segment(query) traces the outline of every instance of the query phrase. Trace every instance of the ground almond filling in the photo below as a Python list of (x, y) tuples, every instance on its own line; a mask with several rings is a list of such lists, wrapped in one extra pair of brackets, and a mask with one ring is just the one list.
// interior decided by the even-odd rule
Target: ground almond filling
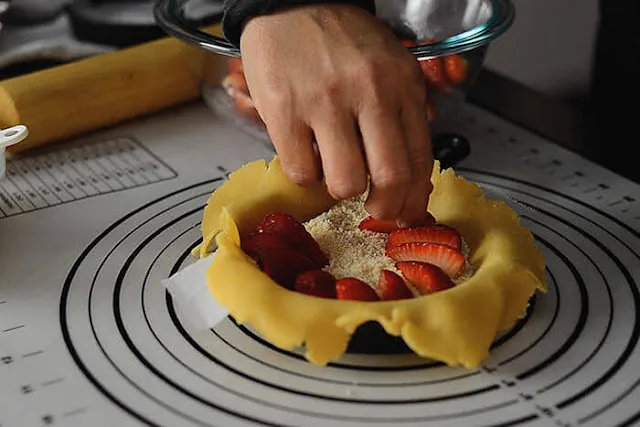
[[(316, 241), (329, 259), (329, 265), (323, 269), (333, 275), (338, 279), (346, 277), (355, 277), (376, 288), (382, 269), (388, 269), (402, 277), (401, 273), (395, 266), (395, 261), (385, 255), (385, 248), (388, 238), (388, 234), (375, 232), (367, 230), (360, 230), (359, 225), (369, 214), (364, 208), (363, 196), (340, 201), (328, 210), (304, 223), (306, 229)], [(465, 268), (460, 277), (453, 281), (458, 285), (473, 275), (474, 270), (472, 265), (467, 261), (469, 250), (468, 246), (462, 237), (462, 244), (461, 251), (465, 257)], [(408, 286), (415, 296), (421, 295), (407, 282)]]

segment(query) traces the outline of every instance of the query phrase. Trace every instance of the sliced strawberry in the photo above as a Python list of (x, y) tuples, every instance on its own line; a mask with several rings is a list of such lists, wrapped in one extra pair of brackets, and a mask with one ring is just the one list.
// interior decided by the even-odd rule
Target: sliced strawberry
[(336, 289), (337, 298), (343, 300), (370, 301), (377, 301), (381, 299), (372, 287), (357, 278), (348, 277), (337, 280), (335, 285)]
[(417, 242), (423, 242), (443, 244), (451, 247), (457, 250), (461, 250), (461, 234), (455, 229), (445, 225), (439, 224), (430, 226), (408, 228), (395, 231), (390, 234), (387, 243), (387, 248), (401, 244)]
[(328, 265), (329, 261), (327, 257), (323, 252), (318, 244), (300, 222), (291, 215), (281, 212), (271, 212), (265, 216), (257, 228), (257, 233), (275, 234), (284, 240), (288, 242), (295, 248), (313, 260), (318, 269)]
[(296, 278), (294, 285), (294, 290), (298, 292), (314, 296), (326, 298), (336, 298), (336, 290), (335, 283), (336, 281), (333, 275), (323, 270), (311, 270), (300, 273)]
[(450, 81), (454, 84), (460, 84), (464, 83), (467, 79), (468, 73), (468, 61), (460, 55), (455, 54), (447, 56), (443, 59), (445, 71)]
[(431, 58), (419, 61), (423, 73), (430, 87), (434, 88), (437, 92), (446, 92), (450, 91), (450, 85), (441, 58)]
[(257, 261), (261, 269), (275, 281), (286, 288), (292, 288), (295, 279), (301, 272), (316, 269), (316, 264), (307, 256), (294, 250), (289, 243), (281, 239), (276, 234), (251, 234), (241, 239), (241, 246), (244, 252)]
[(396, 263), (396, 268), (401, 271), (403, 275), (416, 289), (421, 295), (436, 292), (450, 288), (454, 286), (454, 284), (447, 274), (443, 272), (440, 268), (432, 264), (410, 261), (403, 261)]
[(378, 285), (378, 290), (383, 300), (394, 300), (409, 299), (415, 297), (411, 291), (400, 276), (391, 270), (384, 269), (381, 270)]
[(244, 69), (242, 61), (240, 58), (229, 58), (227, 64), (227, 66), (229, 74), (236, 73), (243, 73)]
[(400, 42), (406, 47), (414, 47), (418, 45), (417, 41), (405, 39), (401, 39)]
[(222, 80), (221, 84), (230, 96), (235, 97), (236, 93), (240, 92), (248, 96), (250, 94), (245, 76), (241, 73), (231, 73)]
[(446, 245), (434, 243), (422, 242), (415, 242), (396, 245), (386, 249), (386, 255), (396, 261), (412, 261), (423, 262), (433, 264), (440, 268), (450, 277), (454, 279), (458, 278), (462, 274), (465, 264), (465, 257), (460, 251)]
[(253, 122), (260, 126), (264, 126), (264, 123), (259, 113), (258, 112), (252, 99), (249, 95), (241, 91), (235, 91), (232, 97), (234, 104), (234, 110), (236, 113), (249, 119)]
[(244, 74), (239, 72), (229, 73), (223, 80), (221, 84), (229, 96), (232, 98), (235, 112), (249, 118), (259, 124), (263, 124), (263, 122), (250, 95), (249, 89)]
[[(377, 220), (371, 216), (367, 216), (359, 225), (360, 230), (367, 230), (375, 232), (384, 233), (389, 233), (403, 228), (398, 225), (396, 220)], [(430, 213), (426, 212), (424, 219), (417, 225), (425, 226), (435, 224), (436, 220)]]
[(395, 220), (378, 220), (370, 216), (362, 221), (359, 225), (360, 230), (367, 230), (380, 233), (389, 233), (400, 228)]
[(301, 273), (316, 268), (314, 263), (309, 258), (302, 254), (291, 250), (274, 253), (262, 258), (263, 271), (276, 282), (287, 289), (292, 289), (296, 278)]

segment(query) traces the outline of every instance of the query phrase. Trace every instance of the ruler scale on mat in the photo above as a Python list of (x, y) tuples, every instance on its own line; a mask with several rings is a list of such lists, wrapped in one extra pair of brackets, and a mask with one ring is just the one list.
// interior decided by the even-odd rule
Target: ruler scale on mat
[(640, 420), (640, 324), (640, 226), (639, 187), (547, 141), (474, 106), (466, 106), (450, 128), (471, 140), (473, 154), (456, 169), (494, 194), (519, 203), (523, 223), (531, 229), (547, 261), (549, 292), (536, 298), (527, 317), (495, 346), (482, 368), (472, 371), (443, 366), (408, 354), (384, 356), (351, 354), (323, 369), (305, 362), (299, 351), (287, 352), (273, 347), (250, 329), (225, 320), (212, 330), (204, 332), (192, 326), (167, 295), (160, 281), (191, 262), (190, 251), (198, 242), (202, 210), (210, 193), (222, 183), (228, 172), (255, 158), (270, 159), (274, 152), (262, 143), (199, 104), (105, 131), (49, 153), (10, 162), (8, 177), (0, 186), (0, 270), (0, 426), (263, 426), (629, 426)]
[(0, 185), (0, 216), (9, 216), (85, 198), (157, 182), (175, 177), (175, 172), (136, 141), (130, 138), (119, 138), (66, 149), (25, 159), (7, 161), (7, 177)]

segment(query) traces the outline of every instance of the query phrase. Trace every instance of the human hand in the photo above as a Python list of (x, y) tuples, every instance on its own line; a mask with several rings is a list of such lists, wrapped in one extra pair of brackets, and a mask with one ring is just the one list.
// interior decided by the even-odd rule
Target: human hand
[(384, 24), (366, 11), (349, 5), (323, 4), (300, 6), (253, 18), (245, 24), (241, 39), (242, 63), (251, 96), (279, 155), (283, 169), (290, 179), (301, 185), (310, 185), (324, 178), (330, 194), (337, 200), (356, 196), (365, 192), (370, 176), (370, 191), (364, 208), (377, 219), (396, 219), (402, 225), (416, 224), (424, 220), (432, 186), (430, 180), (433, 162), (426, 109), (426, 83), (417, 61)]

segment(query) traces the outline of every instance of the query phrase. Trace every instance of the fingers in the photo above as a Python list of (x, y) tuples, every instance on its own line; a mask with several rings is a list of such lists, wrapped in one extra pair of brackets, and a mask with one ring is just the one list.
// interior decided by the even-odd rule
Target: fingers
[(265, 112), (264, 117), (268, 132), (275, 147), (283, 170), (290, 180), (299, 185), (304, 186), (311, 185), (320, 181), (322, 177), (321, 166), (313, 144), (313, 132), (306, 123), (292, 115), (284, 115), (276, 114), (272, 117), (273, 113)]
[(318, 114), (313, 126), (316, 140), (321, 157), (324, 176), (328, 191), (333, 198), (339, 200), (358, 196), (366, 191), (367, 183), (367, 168), (362, 151), (361, 138), (358, 131), (355, 116), (345, 111), (341, 112), (333, 107), (323, 108), (322, 114)]
[(415, 103), (402, 110), (402, 119), (404, 126), (404, 136), (411, 172), (411, 182), (403, 208), (398, 217), (399, 225), (405, 226), (420, 225), (424, 220), (428, 205), (429, 196), (433, 188), (431, 181), (431, 175), (433, 167), (433, 155), (427, 116), (425, 108), (426, 104)]
[(371, 180), (369, 193), (365, 206), (366, 210), (376, 219), (396, 219), (402, 211), (411, 182), (411, 168), (405, 147), (403, 131), (401, 121), (400, 109), (395, 110), (386, 103), (373, 102), (364, 107), (360, 114), (359, 121)]

